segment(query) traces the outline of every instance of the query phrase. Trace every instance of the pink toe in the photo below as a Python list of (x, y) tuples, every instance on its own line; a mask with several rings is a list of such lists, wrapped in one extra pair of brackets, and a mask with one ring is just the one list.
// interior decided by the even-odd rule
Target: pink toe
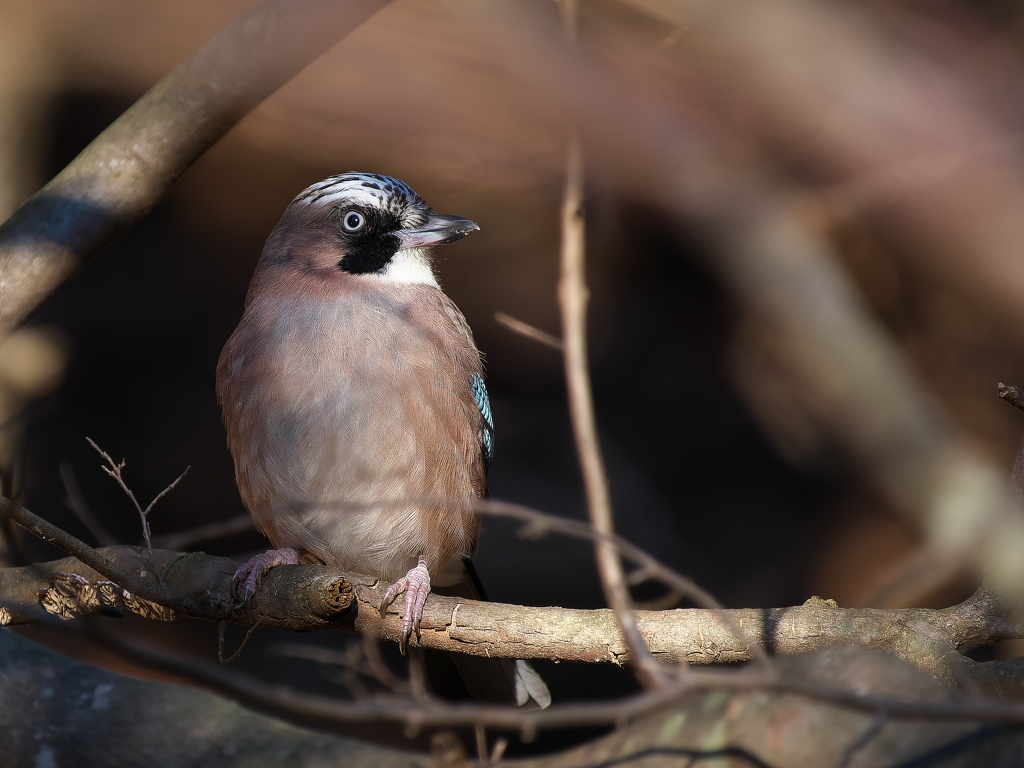
[(382, 615), (398, 594), (405, 592), (404, 604), (401, 612), (402, 620), (402, 626), (399, 642), (400, 650), (404, 653), (407, 646), (409, 637), (415, 632), (418, 638), (420, 624), (426, 599), (430, 592), (430, 575), (424, 559), (421, 555), (419, 564), (400, 579), (393, 584), (389, 586), (382, 601), (380, 610)]
[(239, 596), (239, 586), (243, 585), (241, 597), (247, 603), (259, 586), (263, 576), (272, 568), (281, 565), (299, 564), (298, 552), (290, 547), (266, 551), (251, 558), (237, 569), (233, 575), (231, 584), (232, 594)]

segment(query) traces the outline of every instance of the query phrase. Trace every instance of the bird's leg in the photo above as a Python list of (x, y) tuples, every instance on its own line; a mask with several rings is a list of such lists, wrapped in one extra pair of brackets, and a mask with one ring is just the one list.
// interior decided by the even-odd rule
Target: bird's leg
[[(261, 582), (262, 578), (271, 568), (281, 565), (293, 565), (299, 563), (299, 556), (297, 550), (290, 548), (272, 549), (272, 550), (256, 555), (239, 567), (232, 576), (231, 585), (231, 595), (245, 603), (247, 614), (250, 610), (252, 597)], [(242, 587), (240, 595), (238, 589)]]
[(407, 574), (388, 587), (380, 606), (380, 616), (384, 616), (388, 607), (400, 593), (405, 592), (404, 606), (402, 612), (402, 627), (399, 643), (400, 653), (405, 654), (409, 638), (414, 631), (418, 641), (420, 624), (426, 599), (431, 590), (430, 585), (431, 577), (427, 566), (425, 554), (418, 555), (418, 565), (409, 570)]

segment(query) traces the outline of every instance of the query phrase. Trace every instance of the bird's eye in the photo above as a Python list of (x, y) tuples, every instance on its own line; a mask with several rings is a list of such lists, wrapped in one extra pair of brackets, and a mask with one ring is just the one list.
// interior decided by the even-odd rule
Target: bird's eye
[(343, 215), (343, 226), (347, 231), (352, 232), (360, 230), (365, 224), (365, 217), (357, 211), (349, 211)]

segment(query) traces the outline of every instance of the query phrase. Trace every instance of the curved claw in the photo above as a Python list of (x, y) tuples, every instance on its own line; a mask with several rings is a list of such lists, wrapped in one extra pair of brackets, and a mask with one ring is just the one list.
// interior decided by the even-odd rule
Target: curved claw
[(430, 574), (424, 557), (420, 555), (418, 565), (388, 587), (380, 606), (380, 616), (384, 616), (387, 609), (401, 592), (406, 594), (401, 614), (402, 626), (399, 641), (399, 649), (402, 654), (406, 653), (410, 636), (415, 632), (418, 641), (420, 636), (420, 624), (426, 599), (430, 592)]
[(379, 607), (380, 618), (384, 618), (387, 610), (401, 592), (405, 590), (404, 577), (388, 587)]
[[(290, 547), (272, 550), (256, 555), (237, 568), (232, 577), (230, 587), (232, 597), (244, 605), (247, 619), (250, 623), (252, 619), (251, 608), (251, 599), (260, 585), (264, 574), (272, 568), (281, 565), (299, 564), (298, 552)], [(239, 586), (244, 587), (239, 595)]]

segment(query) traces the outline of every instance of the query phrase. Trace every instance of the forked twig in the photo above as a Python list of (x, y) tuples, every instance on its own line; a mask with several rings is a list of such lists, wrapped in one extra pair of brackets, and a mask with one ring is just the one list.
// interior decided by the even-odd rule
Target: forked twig
[(176, 487), (179, 482), (183, 479), (189, 470), (189, 466), (171, 483), (155, 496), (144, 510), (124, 480), (122, 473), (126, 463), (124, 459), (119, 463), (115, 462), (109, 454), (103, 450), (90, 438), (86, 437), (87, 441), (93, 449), (97, 451), (109, 466), (101, 467), (109, 476), (113, 478), (132, 502), (138, 512), (142, 526), (144, 540), (151, 559), (153, 550), (148, 516), (154, 505)]
[(227, 624), (226, 622), (218, 622), (218, 649), (217, 654), (218, 660), (221, 665), (226, 665), (240, 657), (242, 652), (248, 643), (259, 624), (259, 619), (253, 625), (248, 628), (244, 638), (234, 653), (227, 657), (224, 656), (224, 648)]

